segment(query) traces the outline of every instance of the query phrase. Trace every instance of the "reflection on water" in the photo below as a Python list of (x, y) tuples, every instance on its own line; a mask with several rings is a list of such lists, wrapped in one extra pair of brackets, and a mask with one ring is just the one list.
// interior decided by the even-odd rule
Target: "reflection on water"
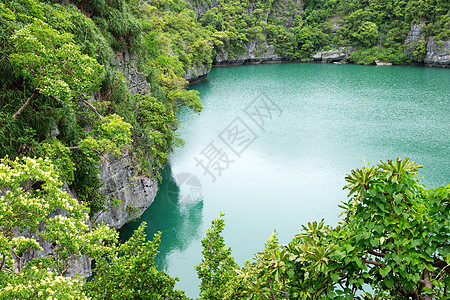
[(192, 241), (199, 238), (203, 215), (203, 201), (201, 197), (201, 185), (197, 178), (188, 173), (183, 173), (173, 176), (171, 165), (167, 165), (162, 172), (163, 179), (159, 186), (158, 192), (154, 201), (151, 205), (140, 218), (127, 224), (121, 229), (120, 238), (123, 241), (127, 240), (131, 235), (139, 226), (142, 221), (146, 221), (147, 225), (146, 232), (147, 238), (151, 238), (158, 231), (162, 232), (161, 244), (159, 248), (159, 253), (156, 258), (156, 264), (159, 269), (167, 269), (166, 258), (171, 252), (176, 251), (181, 252), (187, 248)]

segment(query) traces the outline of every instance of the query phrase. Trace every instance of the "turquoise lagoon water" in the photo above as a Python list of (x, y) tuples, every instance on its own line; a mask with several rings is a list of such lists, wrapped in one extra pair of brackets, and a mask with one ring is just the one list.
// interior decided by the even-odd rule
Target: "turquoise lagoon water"
[(326, 223), (336, 225), (341, 210), (336, 206), (346, 197), (344, 176), (353, 169), (361, 167), (367, 162), (373, 164), (389, 158), (408, 157), (423, 165), (421, 182), (431, 188), (450, 183), (450, 70), (444, 69), (409, 66), (378, 67), (373, 66), (319, 64), (276, 64), (272, 65), (253, 65), (213, 69), (205, 82), (193, 87), (199, 91), (204, 109), (200, 115), (184, 108), (179, 111), (180, 122), (178, 133), (186, 142), (184, 147), (174, 150), (170, 164), (163, 172), (163, 179), (156, 199), (142, 217), (124, 227), (121, 235), (124, 240), (145, 220), (148, 225), (147, 232), (150, 237), (157, 231), (163, 232), (157, 264), (171, 275), (181, 278), (176, 288), (185, 290), (188, 296), (197, 298), (199, 281), (193, 267), (201, 261), (201, 241), (212, 220), (224, 211), (226, 226), (224, 234), (227, 245), (231, 247), (237, 262), (241, 265), (259, 251), (273, 231), (277, 230), (281, 242), (287, 242), (309, 221), (325, 219)]

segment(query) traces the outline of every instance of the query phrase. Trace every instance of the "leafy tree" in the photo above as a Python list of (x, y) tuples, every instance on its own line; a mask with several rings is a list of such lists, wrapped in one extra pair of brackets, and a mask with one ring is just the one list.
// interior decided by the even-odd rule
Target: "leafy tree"
[[(162, 271), (158, 271), (154, 265), (154, 260), (160, 241), (160, 235), (156, 235), (154, 241), (145, 242), (144, 224), (133, 234), (132, 238), (123, 244), (118, 244), (118, 232), (103, 224), (94, 224), (91, 229), (88, 225), (88, 208), (61, 189), (62, 183), (52, 162), (48, 159), (23, 157), (25, 158), (12, 160), (5, 158), (0, 160), (0, 299), (187, 299), (183, 292), (174, 290), (175, 280)], [(95, 277), (87, 283), (79, 272), (83, 264), (90, 264), (92, 259), (96, 260)], [(36, 257), (31, 254), (37, 251), (42, 251), (45, 246), (50, 248), (50, 253)], [(77, 274), (73, 277), (68, 277), (70, 271)]]
[[(159, 178), (158, 172), (167, 162), (168, 158), (168, 154), (172, 149), (172, 147), (178, 140), (174, 132), (174, 128), (176, 125), (176, 121), (174, 113), (172, 109), (156, 98), (148, 95), (136, 95), (137, 106), (136, 120), (138, 124), (136, 132), (140, 133), (141, 138), (136, 142), (142, 144), (139, 146), (140, 152), (137, 156), (142, 158), (141, 168), (147, 168), (147, 173), (151, 173), (155, 177)], [(147, 160), (149, 156), (152, 160)]]
[[(208, 299), (211, 292), (218, 299), (351, 299), (363, 293), (366, 285), (370, 285), (374, 292), (364, 294), (365, 299), (430, 299), (435, 298), (446, 299), (450, 283), (450, 224), (448, 218), (450, 207), (450, 185), (427, 191), (414, 177), (420, 167), (409, 159), (382, 162), (376, 166), (353, 170), (346, 178), (350, 198), (342, 204), (344, 218), (336, 228), (324, 225), (323, 221), (310, 223), (286, 245), (280, 245), (275, 235), (270, 237), (264, 250), (256, 255), (254, 262), (248, 262), (241, 268), (227, 262), (232, 261), (231, 248), (224, 252), (225, 246), (220, 235), (224, 222), (220, 219), (215, 220), (203, 243), (204, 258), (197, 271), (202, 281), (202, 299)], [(218, 266), (211, 273), (209, 265)]]
[(387, 48), (383, 48), (376, 46), (371, 48), (358, 50), (352, 52), (350, 56), (350, 60), (358, 63), (371, 64), (377, 61), (377, 60), (390, 62), (395, 63), (404, 63), (409, 61), (407, 55), (403, 51), (404, 47), (400, 46), (396, 48), (392, 47)]
[[(55, 297), (59, 299), (88, 299), (81, 294), (82, 278), (68, 278), (63, 276), (76, 264), (90, 263), (88, 257), (98, 257), (104, 255), (108, 250), (108, 243), (117, 242), (117, 232), (104, 225), (96, 226), (91, 230), (87, 224), (88, 219), (87, 208), (71, 197), (61, 189), (62, 184), (51, 161), (47, 159), (34, 159), (26, 157), (13, 160), (6, 158), (0, 160), (0, 189), (2, 193), (0, 197), (0, 299), (23, 299)], [(44, 244), (51, 245), (51, 255), (30, 259), (30, 253), (37, 251), (43, 251)]]
[(350, 253), (360, 253), (366, 268), (365, 273), (372, 279), (370, 283), (376, 292), (381, 294), (386, 292), (393, 297), (403, 297), (431, 299), (432, 295), (443, 296), (450, 282), (448, 267), (450, 255), (450, 229), (448, 220), (450, 187), (427, 190), (415, 180), (413, 176), (421, 166), (407, 159), (395, 161), (389, 160), (371, 168), (366, 167), (352, 172), (346, 179), (350, 184), (346, 186), (350, 191), (351, 200), (344, 204), (346, 216), (344, 221), (351, 233), (345, 242), (355, 248)]
[(223, 299), (231, 280), (235, 277), (234, 269), (238, 267), (231, 255), (231, 248), (226, 248), (222, 234), (224, 227), (223, 213), (219, 217), (212, 222), (211, 228), (206, 231), (206, 238), (202, 240), (202, 245), (203, 249), (202, 253), (204, 257), (201, 263), (195, 267), (197, 271), (198, 276), (201, 280), (200, 295), (202, 299)]
[(174, 290), (175, 280), (162, 271), (158, 271), (154, 265), (154, 261), (160, 241), (160, 233), (155, 235), (153, 241), (145, 241), (145, 222), (139, 226), (139, 227), (128, 241), (114, 248), (108, 255), (96, 260), (96, 274), (94, 280), (87, 282), (84, 287), (86, 294), (92, 297), (92, 299), (149, 299), (153, 300), (164, 299), (188, 299), (182, 291)]
[(84, 100), (90, 97), (92, 92), (98, 89), (103, 78), (103, 67), (94, 59), (81, 53), (80, 46), (75, 45), (71, 34), (59, 32), (37, 18), (36, 20), (15, 33), (12, 37), (16, 52), (10, 55), (12, 67), (16, 67), (16, 72), (25, 78), (31, 80), (34, 89), (33, 93), (24, 104), (12, 117), (15, 118), (28, 106), (31, 101), (39, 92), (55, 98), (69, 106), (72, 99), (80, 100)]

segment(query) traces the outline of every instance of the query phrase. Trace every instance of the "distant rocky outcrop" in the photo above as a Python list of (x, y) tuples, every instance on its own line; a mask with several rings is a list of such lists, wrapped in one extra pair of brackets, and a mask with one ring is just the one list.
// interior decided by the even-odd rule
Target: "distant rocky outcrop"
[[(446, 67), (450, 65), (450, 40), (438, 42), (432, 37), (426, 38), (423, 31), (425, 24), (421, 23), (422, 24), (411, 24), (411, 29), (405, 42), (406, 45), (413, 45), (414, 43), (418, 43), (422, 41), (426, 46), (426, 55), (423, 61), (426, 64), (432, 66), (437, 66)], [(409, 54), (409, 57), (412, 61), (413, 59), (412, 55), (408, 53), (408, 49), (405, 53)]]
[(348, 60), (350, 58), (350, 54), (355, 50), (351, 47), (339, 47), (341, 48), (325, 51), (321, 51), (312, 56), (315, 62), (316, 61), (327, 63), (336, 62), (344, 60)]
[(432, 37), (428, 39), (427, 46), (427, 53), (423, 63), (434, 66), (446, 66), (446, 67), (450, 66), (450, 40), (446, 40), (445, 42), (438, 43)]
[(265, 62), (277, 62), (289, 60), (289, 59), (278, 56), (275, 52), (275, 47), (267, 44), (267, 42), (259, 38), (254, 39), (256, 40), (251, 41), (246, 44), (246, 49), (245, 53), (237, 57), (231, 57), (229, 53), (223, 50), (218, 53), (213, 63), (215, 65), (230, 65), (253, 64), (257, 64)]
[(209, 72), (211, 68), (212, 67), (200, 66), (194, 66), (196, 67), (189, 68), (186, 74), (185, 79), (191, 84), (197, 83), (205, 79), (206, 79), (207, 75)]

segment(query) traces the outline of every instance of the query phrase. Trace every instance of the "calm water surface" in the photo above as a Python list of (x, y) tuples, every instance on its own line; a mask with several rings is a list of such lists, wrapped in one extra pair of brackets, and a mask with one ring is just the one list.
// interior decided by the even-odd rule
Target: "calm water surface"
[[(423, 165), (421, 182), (431, 188), (450, 183), (450, 70), (424, 67), (400, 66), (387, 67), (321, 64), (277, 64), (212, 69), (206, 82), (193, 87), (199, 91), (204, 109), (200, 115), (183, 108), (179, 113), (180, 123), (178, 133), (186, 142), (185, 146), (176, 150), (171, 156), (171, 163), (163, 172), (163, 181), (155, 201), (140, 219), (125, 226), (121, 236), (125, 240), (142, 221), (148, 222), (147, 234), (151, 237), (155, 231), (163, 231), (160, 253), (157, 258), (158, 266), (167, 270), (169, 274), (180, 278), (177, 288), (185, 290), (190, 297), (198, 297), (199, 285), (194, 266), (201, 261), (201, 241), (212, 220), (221, 212), (225, 213), (226, 228), (224, 234), (227, 245), (232, 247), (234, 256), (240, 265), (260, 250), (271, 233), (277, 229), (281, 243), (287, 242), (299, 231), (302, 224), (324, 218), (327, 223), (335, 225), (341, 212), (337, 205), (346, 198), (344, 177), (351, 169), (362, 167), (365, 162), (375, 163), (389, 158), (408, 157)], [(213, 159), (209, 169), (205, 168), (208, 158)]]

